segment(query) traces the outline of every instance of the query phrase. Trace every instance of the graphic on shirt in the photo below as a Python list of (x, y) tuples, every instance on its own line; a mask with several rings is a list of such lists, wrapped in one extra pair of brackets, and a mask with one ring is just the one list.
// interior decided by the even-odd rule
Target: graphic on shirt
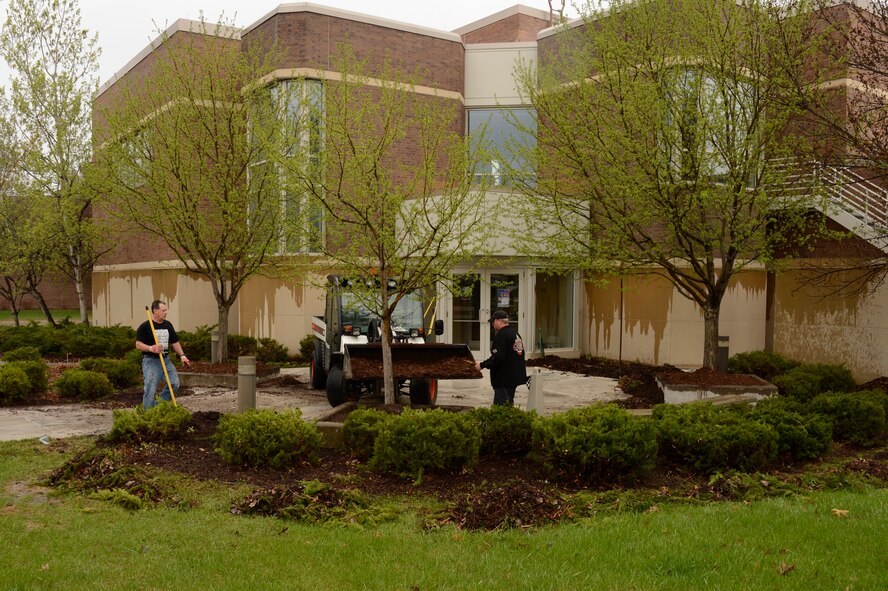
[(515, 340), (513, 346), (514, 351), (520, 356), (524, 355), (524, 351), (523, 342), (519, 335)]
[(157, 339), (157, 343), (161, 345), (164, 351), (168, 350), (169, 342), (169, 331), (166, 329), (156, 329), (155, 331)]

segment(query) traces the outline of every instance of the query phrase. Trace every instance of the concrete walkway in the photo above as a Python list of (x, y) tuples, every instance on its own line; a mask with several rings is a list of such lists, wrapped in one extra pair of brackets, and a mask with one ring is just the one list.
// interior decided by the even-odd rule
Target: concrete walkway
[[(83, 435), (98, 435), (107, 433), (113, 425), (113, 411), (87, 407), (81, 403), (21, 408), (0, 408), (0, 441), (44, 438), (45, 442), (52, 439)], [(626, 398), (613, 378), (591, 377), (539, 368), (543, 383), (543, 407), (541, 414), (548, 415), (599, 402), (605, 402)], [(260, 384), (256, 396), (256, 407), (275, 409), (300, 408), (305, 419), (316, 419), (329, 412), (330, 408), (323, 391), (302, 392), (297, 395), (284, 392), (263, 392)], [(438, 404), (478, 407), (491, 405), (493, 395), (486, 369), (483, 379), (470, 380), (440, 380), (439, 385)], [(213, 410), (221, 412), (237, 412), (237, 388), (194, 388), (194, 394), (181, 398), (180, 403), (193, 412)], [(516, 393), (516, 407), (527, 409), (528, 387), (520, 386)], [(303, 383), (308, 383), (308, 368), (282, 369), (283, 374), (294, 374)]]

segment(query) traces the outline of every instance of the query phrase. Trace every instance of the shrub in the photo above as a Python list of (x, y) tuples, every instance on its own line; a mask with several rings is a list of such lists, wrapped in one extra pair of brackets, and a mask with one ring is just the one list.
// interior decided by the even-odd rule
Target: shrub
[(39, 361), (43, 359), (38, 348), (33, 346), (26, 346), (17, 349), (11, 350), (3, 354), (3, 359), (8, 362), (23, 361)]
[(22, 368), (13, 366), (7, 364), (0, 366), (0, 405), (8, 405), (17, 401), (24, 399), (31, 389), (31, 384), (27, 374)]
[(130, 327), (117, 326), (111, 327), (97, 327), (80, 324), (64, 324), (55, 330), (55, 340), (58, 344), (57, 355), (69, 355), (76, 358), (101, 357), (119, 358), (124, 356), (128, 351), (132, 350), (135, 339), (135, 331)]
[(372, 456), (376, 439), (380, 431), (388, 421), (396, 416), (379, 410), (368, 408), (356, 408), (349, 413), (342, 427), (343, 442), (345, 449), (357, 457), (364, 460), (368, 459)]
[(104, 374), (116, 388), (126, 388), (138, 384), (141, 379), (141, 365), (136, 365), (127, 360), (121, 360), (105, 358), (89, 358), (81, 361), (80, 366), (81, 369)]
[(256, 338), (244, 335), (234, 334), (229, 334), (227, 339), (228, 353), (228, 360), (237, 361), (238, 356), (256, 356), (258, 343)]
[(268, 466), (274, 468), (286, 467), (301, 459), (313, 459), (314, 453), (321, 444), (321, 436), (314, 423), (307, 423), (302, 420), (301, 410), (295, 409), (290, 411), (278, 412), (267, 410), (249, 410), (241, 414), (226, 414), (221, 417), (214, 438), (215, 450), (225, 462), (238, 465)]
[(777, 353), (764, 351), (752, 351), (732, 355), (728, 361), (728, 369), (729, 373), (752, 374), (770, 382), (774, 377), (787, 371), (800, 364), (796, 361), (788, 359)]
[(30, 383), (30, 393), (46, 391), (48, 387), (47, 364), (41, 359), (37, 360), (30, 360), (14, 361), (7, 364), (8, 367), (17, 367), (23, 370), (27, 376)]
[(143, 355), (142, 352), (137, 349), (133, 348), (124, 355), (123, 360), (136, 366), (141, 369)]
[(259, 338), (256, 350), (256, 360), (259, 362), (287, 362), (289, 359), (288, 349), (276, 340), (269, 338)]
[(530, 451), (533, 433), (533, 423), (536, 413), (529, 413), (515, 407), (497, 405), (487, 408), (476, 408), (472, 412), (479, 424), (481, 435), (480, 454), (485, 455), (496, 455), (500, 456), (519, 455), (525, 455)]
[(75, 398), (82, 400), (94, 400), (108, 396), (114, 393), (114, 388), (106, 376), (100, 373), (81, 369), (74, 369), (64, 372), (54, 385), (62, 397)]
[(38, 349), (42, 355), (58, 353), (59, 344), (55, 338), (56, 330), (50, 326), (33, 324), (27, 326), (0, 326), (0, 351), (4, 352), (4, 359), (7, 352), (26, 347), (32, 347)]
[(721, 472), (733, 469), (749, 472), (762, 469), (776, 458), (778, 435), (774, 428), (750, 418), (747, 405), (714, 406), (709, 402), (697, 402), (688, 404), (674, 405), (662, 404), (654, 407), (653, 416), (658, 423), (660, 453), (676, 462), (703, 473)]
[(796, 460), (810, 460), (819, 457), (827, 451), (832, 441), (832, 428), (830, 422), (820, 415), (812, 414), (803, 414), (791, 409), (785, 404), (778, 402), (781, 398), (775, 397), (771, 399), (759, 402), (751, 413), (751, 417), (773, 428), (777, 433), (778, 437), (777, 450), (779, 455)]
[(205, 325), (201, 325), (192, 332), (183, 330), (177, 332), (181, 344), (188, 357), (193, 361), (209, 361), (211, 357), (212, 331), (216, 328), (216, 325), (209, 326)]
[(419, 411), (407, 409), (403, 414), (393, 417), (377, 435), (373, 454), (369, 466), (376, 471), (410, 477), (419, 482), (425, 472), (453, 472), (474, 464), (478, 456), (481, 437), (478, 424), (469, 414), (448, 412), (441, 409)]
[(311, 360), (315, 345), (316, 338), (312, 332), (303, 337), (299, 342), (299, 354), (302, 361), (307, 362)]
[(804, 402), (809, 401), (822, 392), (846, 392), (853, 391), (856, 385), (850, 370), (842, 365), (819, 364), (802, 364), (775, 378), (773, 382), (783, 394)]
[(536, 421), (533, 427), (533, 448), (535, 456), (553, 471), (590, 480), (602, 481), (625, 478), (630, 480), (644, 474), (654, 466), (657, 453), (656, 425), (650, 419), (635, 419), (626, 411), (612, 404), (605, 404), (576, 409)]
[(193, 417), (188, 410), (181, 406), (175, 406), (171, 403), (164, 401), (146, 411), (140, 406), (133, 410), (122, 410), (118, 409), (113, 411), (114, 422), (111, 430), (106, 437), (107, 440), (135, 442), (148, 441), (161, 441), (180, 436)]
[(811, 400), (810, 407), (813, 412), (823, 415), (832, 423), (833, 438), (838, 441), (848, 441), (858, 446), (869, 447), (876, 445), (886, 429), (886, 407), (888, 407), (888, 396), (882, 390), (867, 390), (853, 393), (824, 393)]

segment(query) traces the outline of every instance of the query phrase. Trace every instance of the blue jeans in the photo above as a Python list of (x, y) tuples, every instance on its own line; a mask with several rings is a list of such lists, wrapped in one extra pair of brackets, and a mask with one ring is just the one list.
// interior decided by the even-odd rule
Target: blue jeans
[[(143, 408), (147, 410), (157, 405), (155, 397), (158, 387), (162, 382), (163, 388), (160, 394), (160, 399), (164, 401), (171, 401), (172, 398), (164, 374), (159, 358), (148, 357), (143, 355), (142, 364), (142, 368), (144, 383)], [(174, 365), (168, 355), (163, 356), (171, 384), (173, 389), (173, 393), (178, 394), (179, 386), (179, 379)]]

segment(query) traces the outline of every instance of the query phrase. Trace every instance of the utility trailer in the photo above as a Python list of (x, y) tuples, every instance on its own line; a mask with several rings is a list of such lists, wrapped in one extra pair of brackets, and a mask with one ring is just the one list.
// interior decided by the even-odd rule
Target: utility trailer
[[(328, 401), (333, 407), (362, 396), (376, 396), (382, 393), (383, 373), (382, 348), (379, 317), (360, 303), (349, 290), (347, 281), (331, 274), (328, 279), (324, 317), (313, 317), (312, 326), (315, 342), (310, 367), (310, 383), (314, 389), (326, 389)], [(481, 373), (475, 368), (474, 359), (467, 345), (426, 343), (423, 323), (422, 302), (411, 294), (400, 302), (392, 321), (393, 342), (391, 348), (394, 379), (399, 392), (409, 395), (412, 405), (432, 405), (436, 403), (439, 379), (465, 379), (482, 378)], [(434, 325), (434, 334), (443, 334), (443, 321), (437, 320)]]

